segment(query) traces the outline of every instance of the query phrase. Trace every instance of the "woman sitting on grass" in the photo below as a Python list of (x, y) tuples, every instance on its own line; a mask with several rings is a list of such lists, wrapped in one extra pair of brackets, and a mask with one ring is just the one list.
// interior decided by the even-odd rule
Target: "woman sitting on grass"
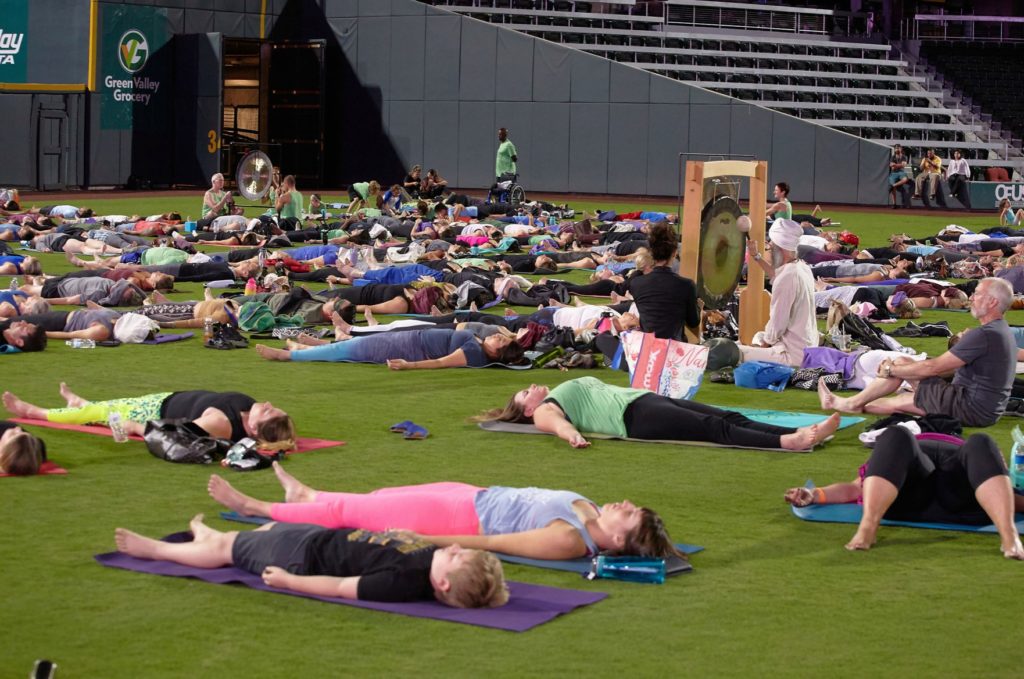
[(309, 525), (272, 523), (248, 532), (221, 532), (206, 526), (199, 514), (190, 523), (193, 542), (170, 543), (148, 538), (123, 528), (115, 529), (115, 541), (119, 551), (138, 558), (166, 560), (198, 568), (233, 566), (261, 576), (265, 585), (311, 595), (363, 600), (394, 602), (435, 599), (447, 605), (460, 608), (496, 607), (506, 603), (509, 596), (500, 562), (494, 555), (453, 545), (442, 550), (423, 542), (392, 534), (331, 530)]
[(26, 432), (17, 424), (5, 421), (0, 421), (0, 473), (14, 475), (33, 475), (38, 473), (42, 464), (47, 461), (46, 447), (42, 439)]
[(847, 550), (868, 550), (875, 544), (877, 531), (883, 518), (892, 520), (980, 525), (994, 524), (1000, 536), (1003, 556), (1024, 561), (1024, 550), (1014, 522), (1014, 509), (1024, 510), (1024, 498), (1014, 495), (1009, 480), (1006, 464), (994, 440), (986, 434), (973, 434), (961, 447), (945, 441), (918, 440), (905, 428), (892, 426), (879, 436), (869, 459), (861, 468), (857, 479), (848, 483), (836, 483), (820, 488), (793, 487), (785, 493), (784, 500), (798, 507), (816, 504), (862, 503), (863, 515), (856, 534), (846, 545)]
[(470, 548), (490, 550), (530, 558), (559, 560), (591, 556), (603, 551), (658, 557), (678, 555), (658, 514), (649, 508), (638, 507), (627, 501), (599, 506), (588, 499), (570, 491), (493, 486), (488, 488), (453, 482), (380, 489), (367, 494), (318, 492), (300, 482), (275, 463), (274, 470), (285, 491), (285, 503), (262, 502), (239, 492), (220, 476), (212, 475), (207, 489), (214, 500), (241, 514), (266, 517), (289, 523), (309, 523), (330, 528), (356, 528), (379, 531), (397, 527), (410, 531), (439, 546), (457, 544)]
[(734, 412), (687, 400), (669, 398), (649, 391), (608, 385), (593, 377), (585, 377), (567, 381), (554, 389), (538, 384), (516, 392), (505, 407), (488, 411), (477, 417), (478, 421), (500, 421), (514, 423), (531, 423), (542, 431), (556, 435), (576, 448), (588, 447), (590, 443), (579, 430), (623, 438), (705, 442), (726, 445), (765, 449), (807, 450), (822, 442), (837, 430), (841, 417), (836, 413), (818, 424), (797, 429), (759, 423)]
[(2, 401), (7, 410), (19, 417), (76, 425), (93, 424), (107, 425), (111, 413), (120, 413), (125, 432), (131, 435), (143, 435), (147, 421), (162, 419), (185, 419), (196, 425), (212, 436), (237, 442), (246, 436), (256, 439), (261, 448), (269, 450), (290, 450), (295, 448), (295, 430), (293, 421), (284, 411), (267, 402), (258, 403), (247, 395), (235, 392), (186, 391), (154, 393), (142, 396), (91, 402), (76, 395), (62, 382), (59, 391), (68, 407), (46, 409), (24, 402), (9, 391), (3, 392)]
[[(287, 343), (288, 349), (277, 349), (264, 345), (257, 345), (256, 350), (264, 359), (282, 361), (314, 361), (337, 362), (345, 361), (384, 364), (394, 370), (481, 367), (494, 362), (512, 365), (522, 360), (523, 348), (512, 338), (504, 334), (494, 334), (481, 341), (470, 332), (463, 330), (441, 329), (423, 329), (361, 336), (331, 343), (311, 345), (293, 341)], [(317, 340), (306, 338), (307, 342), (317, 343)]]

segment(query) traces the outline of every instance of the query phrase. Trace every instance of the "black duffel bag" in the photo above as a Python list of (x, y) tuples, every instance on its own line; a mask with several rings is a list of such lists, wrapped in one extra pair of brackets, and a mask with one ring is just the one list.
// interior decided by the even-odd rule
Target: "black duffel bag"
[(208, 464), (223, 458), (232, 444), (230, 440), (213, 437), (193, 422), (182, 419), (164, 419), (146, 422), (144, 437), (149, 452), (157, 458), (176, 463), (187, 463)]

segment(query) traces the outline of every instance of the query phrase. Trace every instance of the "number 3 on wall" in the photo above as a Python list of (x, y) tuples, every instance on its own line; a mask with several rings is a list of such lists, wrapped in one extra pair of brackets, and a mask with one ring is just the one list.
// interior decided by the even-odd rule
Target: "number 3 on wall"
[(221, 146), (221, 142), (216, 131), (212, 129), (208, 131), (208, 137), (209, 141), (207, 148), (208, 153), (213, 154), (219, 150)]

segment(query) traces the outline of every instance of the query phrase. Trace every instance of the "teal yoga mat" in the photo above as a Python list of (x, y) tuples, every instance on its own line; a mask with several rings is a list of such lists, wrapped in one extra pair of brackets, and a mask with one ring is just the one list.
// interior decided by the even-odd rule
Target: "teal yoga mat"
[[(553, 570), (572, 572), (583, 574), (590, 572), (592, 559), (585, 557), (568, 560), (541, 560), (515, 556), (496, 552), (495, 554), (501, 561), (515, 564), (531, 566)], [(685, 554), (691, 555), (704, 550), (701, 546), (686, 544), (676, 544), (676, 548)], [(686, 564), (686, 568), (676, 572), (688, 572), (693, 569)], [(681, 565), (686, 563), (676, 557), (672, 558)], [(666, 564), (671, 566), (671, 560)]]
[[(720, 408), (737, 412), (755, 421), (782, 427), (798, 428), (812, 425), (822, 421), (827, 417), (826, 415), (765, 409), (724, 406), (713, 406)], [(840, 421), (839, 430), (865, 421), (865, 417), (843, 416)]]
[[(840, 504), (812, 505), (800, 508), (795, 506), (791, 508), (794, 515), (805, 521), (858, 524), (862, 516), (862, 506), (854, 503)], [(990, 524), (981, 526), (964, 524), (936, 523), (924, 523), (883, 519), (880, 525), (903, 527), (981, 533), (997, 533), (995, 526)], [(1015, 517), (1018, 533), (1024, 534), (1024, 514), (1017, 513)]]

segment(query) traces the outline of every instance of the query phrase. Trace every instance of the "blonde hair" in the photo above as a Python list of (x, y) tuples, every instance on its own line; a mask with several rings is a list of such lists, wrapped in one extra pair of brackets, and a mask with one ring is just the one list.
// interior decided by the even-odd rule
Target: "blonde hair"
[(375, 180), (371, 180), (368, 185), (368, 195), (374, 195), (379, 193), (381, 188), (379, 183)]
[(641, 271), (648, 267), (653, 266), (654, 262), (653, 258), (650, 252), (647, 248), (640, 248), (636, 251), (635, 262), (635, 266), (638, 271)]
[(481, 550), (464, 550), (469, 553), (465, 558), (463, 565), (447, 575), (451, 587), (445, 592), (435, 590), (436, 599), (451, 607), (466, 608), (498, 607), (506, 604), (509, 598), (509, 593), (504, 577), (502, 565), (495, 555)]
[(41, 465), (45, 459), (45, 450), (42, 440), (30, 433), (22, 433), (15, 436), (2, 446), (0, 446), (0, 472), (13, 475), (33, 475), (38, 473)]
[(293, 450), (297, 448), (295, 426), (290, 416), (284, 414), (279, 416), (269, 418), (260, 423), (256, 430), (257, 441), (261, 449), (270, 450)]
[(490, 409), (470, 418), (471, 421), (477, 422), (498, 421), (514, 423), (529, 423), (533, 418), (525, 416), (523, 407), (515, 401), (516, 394), (513, 395), (504, 407)]
[(921, 313), (917, 308), (916, 303), (909, 297), (893, 309), (900, 319), (913, 319), (921, 317)]
[(42, 274), (42, 269), (40, 261), (36, 257), (30, 256), (26, 256), (21, 263), (22, 273), (28, 275), (38, 275)]
[(969, 296), (962, 290), (954, 288), (950, 291), (952, 294), (946, 297), (945, 300), (946, 307), (950, 309), (963, 309), (969, 307)]

